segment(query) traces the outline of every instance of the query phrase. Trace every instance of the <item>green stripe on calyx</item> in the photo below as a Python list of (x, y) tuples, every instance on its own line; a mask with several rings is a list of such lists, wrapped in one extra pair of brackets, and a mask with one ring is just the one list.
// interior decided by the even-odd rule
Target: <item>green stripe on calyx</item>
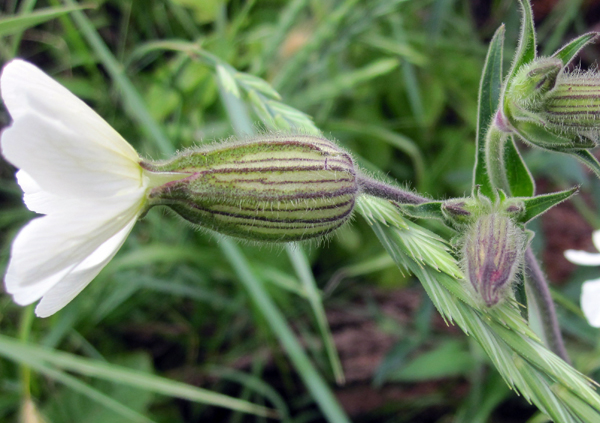
[(240, 142), (231, 141), (203, 148), (186, 151), (169, 161), (157, 163), (141, 163), (148, 172), (171, 172), (189, 174), (186, 178), (168, 183), (152, 190), (149, 196), (149, 205), (166, 205), (190, 222), (224, 234), (256, 241), (277, 242), (297, 241), (326, 235), (343, 225), (351, 216), (359, 190), (355, 166), (350, 155), (328, 140), (308, 135), (266, 135)]
[(545, 118), (550, 125), (563, 133), (581, 134), (597, 143), (599, 136), (598, 130), (600, 122), (600, 74), (590, 71), (589, 72), (564, 74), (558, 79), (555, 89), (549, 93), (545, 101), (544, 114)]
[[(594, 71), (582, 72), (578, 71), (569, 73), (564, 71), (561, 60), (555, 58), (540, 58), (523, 67), (511, 81), (505, 95), (505, 113), (512, 127), (529, 142), (541, 146), (552, 145), (554, 149), (582, 149), (595, 147), (600, 139), (600, 74)], [(543, 130), (535, 135), (524, 125), (533, 123)], [(544, 136), (545, 131), (548, 135)]]

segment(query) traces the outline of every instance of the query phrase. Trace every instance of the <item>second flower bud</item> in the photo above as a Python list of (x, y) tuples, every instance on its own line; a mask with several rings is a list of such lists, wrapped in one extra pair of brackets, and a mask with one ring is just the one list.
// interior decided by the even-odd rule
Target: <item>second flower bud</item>
[(525, 248), (525, 235), (522, 229), (518, 228), (508, 216), (497, 212), (480, 216), (465, 234), (463, 249), (463, 256), (465, 272), (474, 290), (488, 307), (496, 305), (510, 294), (510, 288), (516, 278), (517, 272), (521, 264)]
[(324, 236), (340, 227), (350, 219), (359, 190), (354, 162), (351, 156), (332, 142), (322, 138), (308, 135), (270, 135), (266, 134), (246, 141), (225, 143), (184, 152), (173, 159), (162, 163), (142, 163), (143, 167), (149, 172), (183, 173), (190, 174), (187, 178), (171, 182), (150, 191), (150, 205), (166, 205), (190, 222), (224, 234), (253, 241), (274, 242), (297, 241)]

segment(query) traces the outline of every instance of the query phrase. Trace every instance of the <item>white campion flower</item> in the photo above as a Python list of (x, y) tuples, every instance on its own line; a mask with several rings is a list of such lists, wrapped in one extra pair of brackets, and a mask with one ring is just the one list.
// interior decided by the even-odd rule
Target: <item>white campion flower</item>
[(19, 305), (28, 305), (42, 298), (35, 310), (37, 316), (46, 317), (61, 309), (86, 287), (118, 251), (145, 207), (147, 190), (165, 183), (169, 176), (153, 174), (141, 169), (139, 155), (116, 131), (81, 100), (32, 64), (16, 59), (5, 65), (0, 78), (0, 94), (14, 122), (2, 134), (0, 142), (2, 155), (18, 169), (17, 180), (24, 192), (24, 202), (29, 209), (44, 216), (35, 218), (20, 231), (12, 245), (10, 260), (4, 281), (6, 290)]
[[(582, 286), (581, 301), (581, 307), (590, 325), (596, 327), (600, 327), (600, 278), (584, 282)], [(592, 253), (584, 251), (572, 250), (566, 250), (564, 254), (567, 259), (573, 263), (586, 266), (600, 266), (600, 253)], [(600, 230), (593, 232), (592, 237), (593, 243), (596, 249), (600, 251)]]

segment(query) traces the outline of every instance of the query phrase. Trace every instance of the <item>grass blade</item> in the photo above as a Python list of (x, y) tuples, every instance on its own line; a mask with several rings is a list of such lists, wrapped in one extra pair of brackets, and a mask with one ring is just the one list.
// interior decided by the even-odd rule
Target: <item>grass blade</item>
[(335, 397), (321, 376), (315, 369), (296, 337), (288, 325), (284, 317), (265, 290), (263, 285), (254, 275), (246, 259), (237, 245), (230, 239), (222, 237), (219, 243), (220, 248), (231, 263), (239, 279), (258, 308), (264, 315), (271, 328), (286, 351), (296, 370), (309, 390), (312, 396), (330, 422), (343, 423), (350, 421), (339, 405)]
[(261, 416), (274, 417), (274, 411), (267, 408), (211, 391), (143, 372), (112, 364), (98, 361), (43, 347), (24, 344), (0, 334), (0, 354), (15, 361), (26, 361), (31, 367), (36, 368), (30, 363), (47, 363), (55, 367), (87, 376), (127, 385), (148, 391), (201, 403), (227, 408)]
[[(71, 16), (87, 41), (93, 49), (113, 81), (119, 89), (125, 106), (125, 110), (155, 144), (161, 153), (166, 156), (174, 154), (175, 148), (165, 135), (162, 129), (150, 114), (140, 94), (127, 76), (123, 67), (116, 59), (110, 51), (98, 33), (93, 25), (82, 11), (77, 10), (72, 12)], [(71, 6), (76, 6), (74, 0), (64, 0), (65, 3)]]
[(318, 291), (314, 277), (308, 261), (301, 246), (297, 244), (286, 244), (286, 250), (288, 255), (298, 276), (302, 283), (306, 292), (318, 326), (336, 382), (341, 385), (345, 383), (345, 378), (339, 356), (336, 348), (333, 339), (322, 303), (322, 298)]
[(39, 9), (34, 12), (27, 13), (15, 16), (4, 17), (0, 19), (0, 37), (21, 33), (27, 29), (74, 11), (91, 8), (88, 6), (76, 5), (74, 3), (72, 6), (59, 8), (53, 8)]

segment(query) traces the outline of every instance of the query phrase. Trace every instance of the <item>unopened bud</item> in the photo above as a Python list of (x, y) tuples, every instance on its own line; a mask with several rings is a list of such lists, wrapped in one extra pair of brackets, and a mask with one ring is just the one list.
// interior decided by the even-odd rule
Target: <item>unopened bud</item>
[(509, 217), (499, 213), (482, 215), (467, 232), (464, 242), (464, 262), (466, 274), (475, 291), (488, 307), (494, 306), (505, 298), (519, 268), (524, 249), (524, 237), (522, 232), (512, 221)]
[(553, 89), (556, 83), (559, 74), (563, 66), (561, 60), (554, 58), (543, 58), (534, 61), (520, 69), (518, 73), (516, 74), (506, 95), (510, 101), (529, 110), (536, 110), (543, 100), (546, 93)]
[(505, 95), (505, 116), (501, 113), (496, 125), (502, 130), (511, 132), (511, 126), (528, 141), (538, 146), (565, 150), (591, 148), (595, 147), (600, 139), (600, 75), (594, 71), (568, 73), (564, 72), (562, 61), (557, 58), (540, 58), (525, 66), (515, 75)]
[(543, 116), (548, 125), (548, 128), (566, 136), (572, 136), (583, 137), (597, 144), (599, 140), (600, 128), (600, 74), (591, 71), (582, 73), (563, 74), (558, 80), (555, 88), (547, 95), (543, 111)]
[(162, 163), (141, 163), (144, 168), (152, 172), (165, 172), (188, 173), (189, 177), (168, 183), (152, 190), (150, 199), (151, 205), (166, 205), (190, 222), (224, 234), (255, 241), (280, 242), (298, 241), (327, 235), (349, 220), (358, 194), (357, 176), (352, 157), (332, 142), (322, 138), (308, 135), (264, 135), (242, 142), (230, 142), (210, 147), (186, 151), (173, 159)]

